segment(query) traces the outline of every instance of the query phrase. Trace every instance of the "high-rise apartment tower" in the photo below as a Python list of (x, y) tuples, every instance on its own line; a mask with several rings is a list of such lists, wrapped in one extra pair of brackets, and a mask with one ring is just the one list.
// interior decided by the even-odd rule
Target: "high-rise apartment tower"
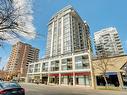
[(71, 6), (68, 6), (58, 12), (54, 15), (53, 15), (48, 24), (48, 33), (47, 42), (46, 53), (46, 57), (50, 57), (60, 55), (62, 54), (73, 53), (85, 50), (86, 48), (87, 50), (92, 47), (91, 46), (89, 31), (89, 28), (85, 20), (84, 22), (77, 13)]
[(125, 54), (124, 53), (121, 43), (118, 33), (116, 29), (117, 28), (111, 27), (110, 28), (106, 28), (94, 33), (94, 38), (96, 53), (97, 55), (102, 54), (100, 53), (104, 52), (108, 53), (109, 56), (121, 55)]
[(28, 44), (20, 42), (18, 42), (14, 45), (13, 45), (11, 54), (8, 62), (7, 67), (8, 72), (13, 74), (18, 75), (21, 77), (25, 77), (26, 76), (28, 64), (34, 62), (38, 61), (39, 49), (35, 48)]

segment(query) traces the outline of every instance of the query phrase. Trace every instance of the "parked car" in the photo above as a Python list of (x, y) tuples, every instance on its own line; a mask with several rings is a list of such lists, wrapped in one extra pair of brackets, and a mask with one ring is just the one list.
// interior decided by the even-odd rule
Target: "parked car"
[(25, 95), (25, 91), (18, 83), (14, 82), (0, 82), (0, 95)]
[(2, 78), (0, 78), (0, 81), (4, 81), (4, 79)]

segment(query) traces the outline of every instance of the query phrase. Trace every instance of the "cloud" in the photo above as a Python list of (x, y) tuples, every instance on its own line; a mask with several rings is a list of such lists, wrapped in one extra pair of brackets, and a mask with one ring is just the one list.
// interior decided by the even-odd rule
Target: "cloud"
[(29, 39), (34, 38), (35, 38), (36, 34), (34, 25), (33, 24), (33, 14), (32, 16), (33, 12), (32, 7), (32, 2), (33, 4), (32, 0), (14, 0), (15, 5), (14, 3), (15, 7), (16, 8), (22, 7), (21, 8), (23, 9), (19, 9), (21, 10), (17, 13), (22, 15), (24, 16), (20, 16), (18, 19), (18, 20), (21, 25), (22, 26), (24, 26), (21, 28), (29, 33), (18, 32), (19, 34), (20, 35), (24, 36), (24, 37)]
[(0, 40), (0, 43), (5, 43), (14, 44), (20, 40), (16, 35), (13, 35), (7, 32), (1, 32), (0, 34), (0, 38), (6, 39), (4, 40)]
[[(15, 33), (10, 32), (12, 31), (11, 29), (9, 30), (8, 28), (7, 32), (1, 32), (0, 34), (0, 38), (5, 39), (5, 41), (3, 41), (3, 43), (6, 42), (10, 44), (14, 44), (22, 39), (34, 39), (36, 36), (36, 32), (35, 28), (33, 24), (33, 11), (32, 9), (33, 5), (32, 7), (33, 1), (31, 0), (13, 0), (14, 9), (18, 10), (17, 9), (19, 10), (17, 11), (16, 11), (12, 17), (13, 19), (13, 16), (17, 17), (19, 17), (14, 20), (18, 23), (18, 28), (20, 29), (16, 30), (18, 29), (13, 29), (13, 30)], [(18, 35), (18, 36), (16, 35), (17, 33)]]

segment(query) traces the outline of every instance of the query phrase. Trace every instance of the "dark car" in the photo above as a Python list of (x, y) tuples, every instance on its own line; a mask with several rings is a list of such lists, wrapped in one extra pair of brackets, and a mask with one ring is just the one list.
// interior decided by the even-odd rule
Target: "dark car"
[(25, 91), (18, 83), (14, 82), (0, 82), (0, 95), (25, 95)]

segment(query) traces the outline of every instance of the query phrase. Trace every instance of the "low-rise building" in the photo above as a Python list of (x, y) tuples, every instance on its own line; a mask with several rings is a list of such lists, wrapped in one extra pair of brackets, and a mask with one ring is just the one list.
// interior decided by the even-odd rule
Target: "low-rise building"
[[(104, 64), (107, 64), (106, 71), (106, 78), (108, 82), (108, 85), (111, 86), (120, 87), (127, 86), (127, 69), (126, 71), (127, 65), (127, 55), (122, 55), (118, 56), (110, 57), (105, 60), (102, 60), (106, 62), (106, 61), (108, 62)], [(102, 71), (101, 69), (97, 69), (99, 68), (95, 65), (99, 65), (100, 62), (100, 59), (96, 59), (95, 57), (92, 62), (94, 70), (95, 80), (97, 82), (95, 82), (97, 86), (105, 86), (105, 85), (104, 79), (102, 75)], [(102, 68), (105, 66), (100, 65)], [(104, 65), (103, 62), (102, 64)]]
[(60, 56), (55, 58), (43, 59), (38, 62), (29, 64), (29, 67), (27, 75), (27, 81), (29, 82), (33, 82), (38, 81), (42, 83), (52, 84), (67, 85), (82, 85), (90, 87), (93, 85), (92, 82), (92, 73), (90, 60), (91, 60), (88, 52), (79, 52), (81, 53), (77, 53)]

